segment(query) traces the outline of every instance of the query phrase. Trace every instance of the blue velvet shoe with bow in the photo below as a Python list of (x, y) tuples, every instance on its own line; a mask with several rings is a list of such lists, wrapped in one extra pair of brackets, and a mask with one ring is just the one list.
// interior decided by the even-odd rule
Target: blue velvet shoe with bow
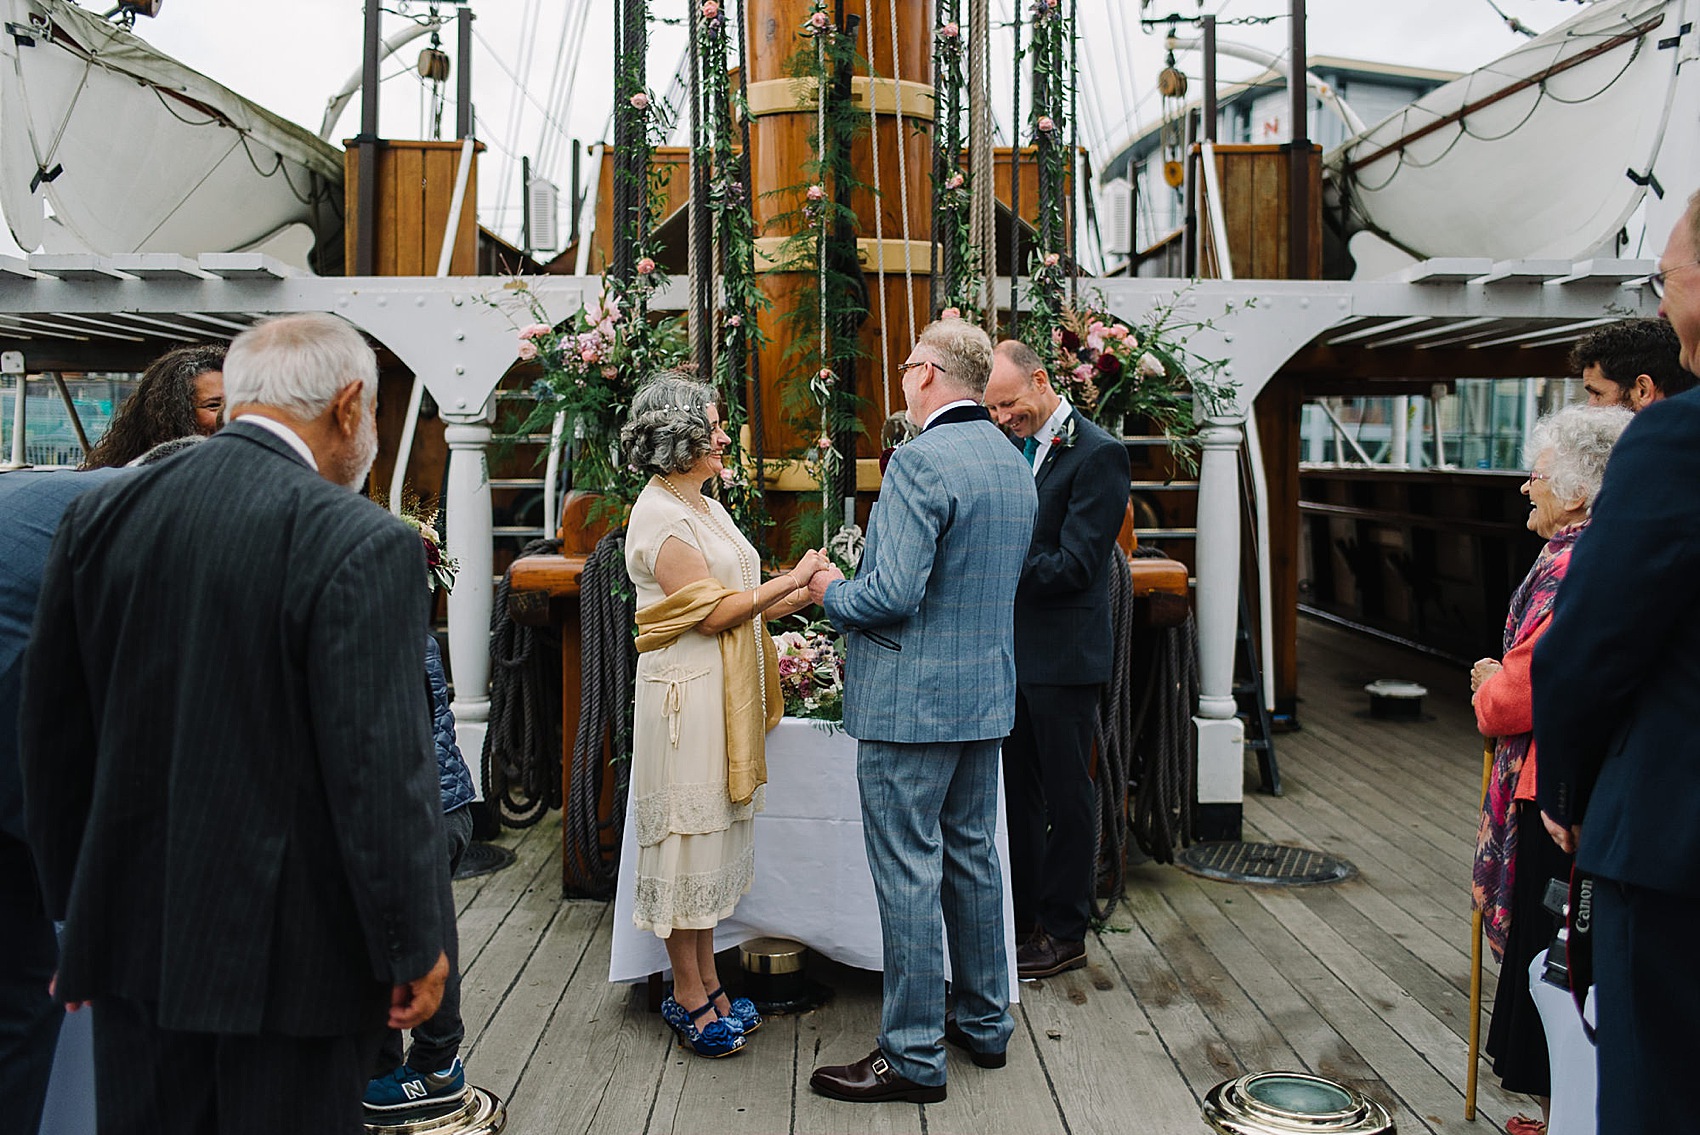
[(729, 1020), (736, 1021), (744, 1035), (748, 1035), (760, 1028), (764, 1020), (753, 1001), (744, 997), (730, 998), (722, 986), (709, 993), (708, 998), (710, 1003), (716, 1002), (722, 997), (728, 997), (731, 1015)]
[(733, 1055), (743, 1050), (746, 1042), (741, 1030), (731, 1021), (717, 1018), (699, 1029), (695, 1023), (699, 1018), (714, 1012), (712, 1000), (695, 1011), (688, 1011), (670, 995), (661, 1004), (661, 1016), (677, 1036), (680, 1047), (688, 1047), (701, 1057), (719, 1058)]

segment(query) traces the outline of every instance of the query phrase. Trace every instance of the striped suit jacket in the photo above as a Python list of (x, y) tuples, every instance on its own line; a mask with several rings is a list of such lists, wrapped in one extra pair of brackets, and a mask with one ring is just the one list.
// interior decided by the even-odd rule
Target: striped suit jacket
[(319, 477), (280, 438), (237, 422), (199, 447), (75, 499), (54, 538), (25, 666), (20, 738), (26, 822), (50, 914), (65, 919), (59, 993), (69, 1001), (114, 996), (155, 1003), (161, 1028), (231, 1034), (339, 1035), (384, 1027), (389, 986), (425, 975), (453, 932), (437, 782), (422, 669), (427, 593), (418, 535), (374, 504)]
[(825, 610), (836, 627), (849, 632), (844, 706), (846, 731), (859, 739), (909, 743), (980, 740), (1006, 736), (1012, 727), (1015, 699), (1013, 600), (1034, 527), (1036, 496), (1030, 469), (981, 408), (950, 410), (892, 456), (872, 516), (861, 566), (854, 579), (832, 584), (825, 597)]

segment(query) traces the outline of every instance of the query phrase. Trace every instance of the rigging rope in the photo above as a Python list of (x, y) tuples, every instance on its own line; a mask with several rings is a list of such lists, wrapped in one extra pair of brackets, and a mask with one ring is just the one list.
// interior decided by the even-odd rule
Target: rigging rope
[(989, 0), (970, 0), (969, 79), (969, 160), (971, 176), (970, 215), (970, 241), (975, 250), (978, 290), (976, 301), (980, 311), (980, 321), (987, 334), (995, 338), (997, 333), (997, 315), (992, 289), (995, 266), (995, 209), (993, 159), (991, 140), (991, 105), (988, 91), (990, 64)]
[[(886, 291), (886, 280), (882, 217), (884, 208), (883, 185), (881, 178), (876, 89), (875, 47), (871, 5), (866, 23), (867, 58), (869, 69), (869, 92), (870, 138), (873, 180), (873, 206), (875, 237), (875, 255), (880, 331), (882, 420), (890, 418), (892, 411), (890, 371), (889, 328)], [(902, 119), (897, 117), (898, 148), (903, 148)], [(907, 249), (907, 213), (903, 218), (905, 245)]]
[[(827, 216), (825, 174), (827, 163), (826, 109), (829, 96), (829, 78), (826, 70), (824, 39), (820, 36), (815, 36), (816, 67), (819, 78), (817, 97), (817, 130), (816, 139), (818, 184), (822, 190), (816, 246), (818, 303), (818, 340), (823, 372), (831, 370), (828, 330), (827, 260)], [(830, 475), (833, 453), (830, 437), (830, 390), (823, 375), (821, 382), (821, 437), (819, 477), (821, 496), (822, 538), (826, 540), (828, 523), (832, 509), (833, 480)]]
[(1019, 282), (1022, 272), (1020, 257), (1021, 217), (1021, 193), (1020, 164), (1022, 145), (1021, 97), (1022, 35), (1021, 6), (1016, 2), (1011, 23), (1014, 51), (1014, 61), (1012, 71), (1012, 97), (1011, 198), (1009, 279), (1010, 279), (1009, 332), (1010, 338), (1019, 338)]
[[(898, 0), (890, 0), (890, 36), (893, 56), (892, 63), (895, 115), (898, 126), (898, 138), (897, 153), (904, 263), (905, 291), (908, 324), (909, 342), (914, 343), (917, 337), (914, 303), (913, 270), (909, 219), (910, 213), (905, 151), (906, 147), (902, 76), (897, 25), (898, 21)], [(870, 102), (874, 98), (870, 83)]]
[[(634, 634), (636, 596), (625, 567), (625, 532), (622, 528), (603, 537), (588, 558), (580, 578), (581, 656), (583, 660), (580, 717), (573, 745), (570, 774), (571, 793), (563, 808), (563, 885), (569, 897), (608, 898), (615, 887), (630, 775), (633, 699), (637, 662)], [(598, 814), (605, 778), (612, 775), (610, 819), (602, 823)]]
[[(490, 711), (481, 762), (481, 779), (484, 798), (493, 804), (503, 825), (515, 828), (530, 827), (561, 802), (560, 745), (556, 730), (560, 721), (558, 651), (550, 649), (548, 628), (516, 624), (509, 615), (511, 567), (497, 585), (492, 609), (490, 643), (491, 664)], [(525, 546), (520, 557), (559, 552), (559, 540), (535, 540)]]
[[(765, 484), (763, 398), (761, 380), (761, 356), (759, 348), (759, 307), (748, 313), (753, 323), (742, 336), (749, 367), (750, 429), (756, 484)], [(749, 63), (744, 28), (744, 0), (736, 0), (736, 11), (739, 52), (739, 114), (742, 149), (739, 158), (739, 175), (743, 190), (743, 207), (753, 210), (753, 200), (750, 116), (747, 101)], [(748, 243), (747, 279), (756, 280), (754, 243)], [(748, 350), (752, 344), (758, 349)]]

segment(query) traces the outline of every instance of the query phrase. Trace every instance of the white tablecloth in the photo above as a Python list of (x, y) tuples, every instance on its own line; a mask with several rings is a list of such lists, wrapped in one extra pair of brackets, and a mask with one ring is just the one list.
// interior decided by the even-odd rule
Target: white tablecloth
[[(755, 820), (755, 880), (732, 916), (715, 929), (716, 950), (728, 949), (749, 938), (770, 935), (794, 939), (843, 964), (876, 972), (883, 969), (879, 917), (865, 849), (856, 774), (856, 740), (841, 731), (830, 733), (808, 721), (786, 717), (767, 737), (766, 809)], [(669, 968), (662, 940), (635, 927), (632, 918), (636, 846), (629, 799), (615, 908), (609, 981), (636, 982)], [(1012, 1000), (1016, 994), (1015, 953), (1006, 824), (1000, 768), (996, 843), (1004, 884), (1003, 918)]]

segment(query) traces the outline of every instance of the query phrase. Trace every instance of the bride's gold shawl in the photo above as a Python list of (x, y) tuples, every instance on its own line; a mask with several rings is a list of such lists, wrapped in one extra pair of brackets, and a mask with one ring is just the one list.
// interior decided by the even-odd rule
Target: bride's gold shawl
[[(717, 635), (723, 664), (728, 796), (733, 804), (746, 804), (759, 786), (766, 783), (765, 734), (780, 722), (784, 708), (780, 686), (777, 651), (763, 620), (755, 618), (756, 635), (751, 633), (750, 622), (740, 622)], [(694, 581), (658, 602), (636, 611), (639, 634), (635, 643), (639, 654), (659, 650), (691, 631), (724, 599), (736, 593), (711, 578)], [(756, 653), (758, 636), (761, 654)]]

